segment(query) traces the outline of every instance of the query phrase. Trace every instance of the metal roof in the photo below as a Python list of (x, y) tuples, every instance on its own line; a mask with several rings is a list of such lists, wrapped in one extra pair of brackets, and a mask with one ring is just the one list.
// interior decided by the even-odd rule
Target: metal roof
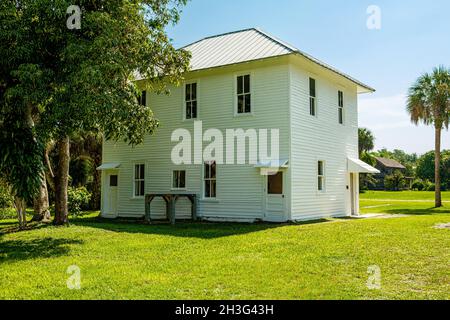
[(292, 54), (299, 55), (353, 82), (357, 85), (369, 91), (376, 91), (372, 88), (359, 81), (323, 62), (271, 35), (256, 28), (251, 28), (209, 37), (203, 39), (181, 48), (190, 52), (192, 56), (191, 61), (191, 71), (196, 71), (263, 59)]
[(406, 167), (402, 165), (402, 164), (395, 160), (381, 157), (375, 157), (378, 162), (383, 166), (387, 168), (402, 169), (406, 169)]

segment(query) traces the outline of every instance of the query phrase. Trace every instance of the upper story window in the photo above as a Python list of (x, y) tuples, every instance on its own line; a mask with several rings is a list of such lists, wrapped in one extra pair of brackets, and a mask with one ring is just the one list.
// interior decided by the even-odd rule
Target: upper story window
[(134, 177), (134, 196), (137, 197), (141, 197), (145, 196), (145, 164), (135, 164)]
[(243, 75), (237, 77), (237, 113), (240, 114), (244, 114), (251, 113), (251, 92), (250, 75)]
[(173, 171), (173, 183), (172, 187), (175, 189), (185, 189), (186, 187), (186, 171), (182, 170), (175, 170), (177, 171)]
[(147, 95), (145, 90), (143, 91), (142, 91), (140, 96), (138, 96), (138, 101), (139, 105), (146, 106), (146, 95)]
[(315, 116), (316, 116), (317, 111), (316, 108), (316, 83), (315, 79), (311, 78), (309, 78), (309, 97), (310, 95), (309, 101), (310, 111), (310, 115)]
[(325, 189), (325, 162), (323, 161), (318, 161), (318, 191), (324, 191)]
[(214, 161), (208, 161), (204, 163), (204, 197), (207, 198), (216, 198), (216, 162)]
[(188, 119), (197, 119), (197, 83), (190, 83), (185, 85), (185, 118)]
[(344, 95), (342, 91), (338, 91), (338, 118), (339, 124), (344, 124)]

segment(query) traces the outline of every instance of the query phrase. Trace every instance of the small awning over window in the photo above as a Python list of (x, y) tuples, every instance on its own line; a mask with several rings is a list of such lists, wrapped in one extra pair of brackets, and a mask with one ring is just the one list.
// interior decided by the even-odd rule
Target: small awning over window
[(257, 168), (286, 168), (289, 166), (289, 162), (288, 159), (278, 159), (280, 160), (275, 160), (264, 162), (259, 162), (254, 166)]
[(376, 174), (381, 172), (377, 169), (362, 161), (358, 159), (348, 158), (348, 172), (359, 173), (367, 173)]
[(96, 169), (100, 171), (104, 170), (107, 170), (116, 169), (120, 167), (120, 163), (105, 163), (103, 164)]
[(280, 160), (275, 160), (264, 162), (258, 162), (254, 167), (260, 169), (260, 174), (263, 175), (274, 175), (276, 174), (282, 169), (288, 168), (289, 164), (289, 163), (288, 159), (278, 159)]

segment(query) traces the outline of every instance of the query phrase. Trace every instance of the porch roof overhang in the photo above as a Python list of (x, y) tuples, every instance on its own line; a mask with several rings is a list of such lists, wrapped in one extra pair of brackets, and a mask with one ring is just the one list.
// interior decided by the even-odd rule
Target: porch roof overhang
[(348, 172), (359, 173), (364, 173), (379, 174), (380, 172), (379, 170), (362, 161), (358, 159), (350, 158), (348, 158)]
[(104, 170), (108, 170), (117, 169), (120, 167), (120, 163), (105, 163), (103, 164), (96, 169), (100, 171)]

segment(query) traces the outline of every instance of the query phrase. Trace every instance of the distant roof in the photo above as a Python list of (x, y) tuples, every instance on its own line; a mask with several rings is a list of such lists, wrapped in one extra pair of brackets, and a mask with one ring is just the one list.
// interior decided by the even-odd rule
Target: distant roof
[(384, 166), (384, 167), (398, 169), (405, 169), (407, 168), (397, 161), (390, 159), (380, 157), (376, 157), (376, 160)]
[(181, 48), (191, 52), (192, 56), (191, 61), (191, 70), (194, 71), (212, 68), (274, 57), (292, 54), (298, 54), (318, 65), (346, 78), (367, 91), (374, 92), (374, 89), (327, 64), (307, 54), (277, 38), (257, 28), (251, 28), (208, 37)]

